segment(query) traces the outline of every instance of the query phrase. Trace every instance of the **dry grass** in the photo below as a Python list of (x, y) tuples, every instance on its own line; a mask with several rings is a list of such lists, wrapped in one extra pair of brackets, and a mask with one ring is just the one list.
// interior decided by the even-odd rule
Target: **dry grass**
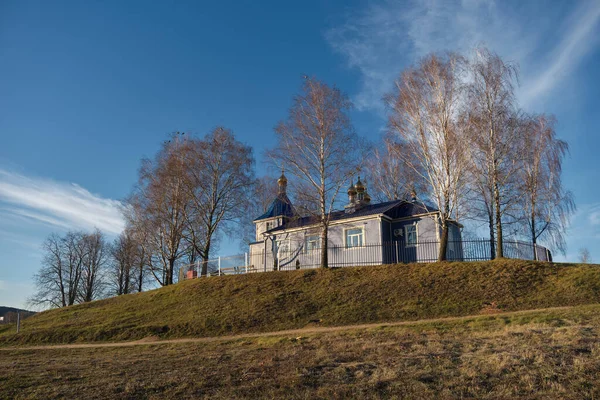
[(415, 323), (410, 326), (352, 330), (308, 335), (301, 337), (261, 337), (203, 343), (67, 350), (0, 350), (0, 398), (84, 398), (89, 399), (128, 398), (290, 398), (303, 399), (326, 398), (465, 398), (590, 399), (600, 397), (600, 383), (596, 380), (600, 373), (600, 304), (563, 310), (545, 311), (511, 316), (490, 315), (449, 322)]
[(500, 260), (491, 262), (415, 264), (267, 273), (199, 279), (148, 292), (109, 299), (41, 313), (23, 321), (21, 334), (17, 336), (7, 331), (0, 333), (0, 345), (36, 343), (62, 343), (129, 340), (152, 336), (167, 338), (211, 336), (301, 328), (316, 320), (323, 326), (331, 326), (390, 321), (403, 321), (494, 312), (587, 304), (600, 302), (600, 267), (587, 265), (552, 264), (513, 260)]

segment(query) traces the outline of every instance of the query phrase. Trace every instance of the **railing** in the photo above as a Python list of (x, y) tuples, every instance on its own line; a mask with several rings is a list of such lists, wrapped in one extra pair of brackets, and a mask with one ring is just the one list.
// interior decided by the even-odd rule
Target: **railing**
[[(328, 266), (334, 268), (339, 267), (373, 265), (401, 263), (414, 263), (433, 262), (437, 261), (440, 243), (436, 241), (420, 242), (411, 246), (396, 242), (367, 244), (355, 247), (335, 246), (328, 246), (327, 252)], [(318, 268), (321, 264), (321, 248), (306, 249), (301, 247), (291, 250), (261, 251), (228, 257), (221, 257), (206, 261), (207, 276), (216, 276), (260, 272)], [(449, 261), (485, 261), (491, 259), (492, 250), (492, 243), (486, 239), (474, 240), (449, 241), (445, 258)], [(550, 251), (544, 247), (521, 241), (504, 241), (503, 245), (504, 257), (509, 258), (529, 260), (548, 261), (552, 260)], [(200, 260), (193, 264), (184, 265), (180, 267), (179, 280), (201, 276), (204, 262)]]
[(214, 276), (231, 275), (255, 272), (255, 268), (252, 268), (248, 258), (248, 253), (244, 254), (224, 257), (218, 257), (214, 259), (205, 260), (199, 260), (194, 263), (190, 264), (181, 265), (179, 269), (179, 280), (187, 279), (203, 275), (202, 271), (206, 263), (206, 276)]

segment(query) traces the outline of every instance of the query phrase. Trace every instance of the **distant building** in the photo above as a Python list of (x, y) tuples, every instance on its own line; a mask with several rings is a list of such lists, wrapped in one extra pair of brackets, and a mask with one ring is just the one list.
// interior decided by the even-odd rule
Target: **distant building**
[[(330, 266), (361, 265), (371, 265), (389, 263), (429, 261), (436, 258), (441, 229), (436, 221), (439, 217), (439, 210), (416, 199), (416, 193), (411, 200), (398, 200), (372, 204), (367, 189), (358, 177), (357, 183), (352, 183), (348, 191), (349, 203), (341, 210), (332, 212), (328, 235), (328, 257)], [(287, 180), (283, 173), (278, 180), (279, 188), (278, 194), (266, 212), (254, 220), (256, 236), (254, 242), (250, 244), (250, 257), (252, 265), (259, 270), (306, 268), (320, 266), (320, 226), (316, 216), (308, 216), (302, 217), (297, 214), (286, 192)], [(449, 242), (447, 257), (451, 260), (462, 260), (461, 225), (451, 221), (449, 228)]]

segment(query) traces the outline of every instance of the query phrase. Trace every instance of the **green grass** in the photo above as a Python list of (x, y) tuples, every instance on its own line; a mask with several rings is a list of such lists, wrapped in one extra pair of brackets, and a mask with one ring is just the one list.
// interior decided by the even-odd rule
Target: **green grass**
[(0, 399), (62, 398), (111, 399), (117, 398), (166, 399), (210, 398), (215, 399), (251, 398), (321, 399), (342, 398), (362, 399), (381, 398), (435, 399), (597, 399), (600, 395), (600, 304), (569, 308), (499, 315), (489, 315), (437, 322), (412, 322), (402, 326), (388, 326), (295, 335), (262, 336), (197, 343), (185, 343), (104, 348), (70, 349), (0, 349)]
[(167, 338), (210, 336), (301, 328), (319, 321), (319, 325), (330, 326), (389, 321), (414, 320), (440, 317), (470, 315), (501, 310), (508, 311), (600, 303), (600, 268), (591, 265), (553, 264), (511, 260), (499, 260), (491, 262), (416, 264), (265, 273), (198, 279), (143, 293), (128, 295), (40, 313), (24, 321), (20, 335), (0, 330), (0, 345), (36, 343), (61, 343), (129, 340), (152, 336)]
[(16, 324), (12, 324), (0, 324), (0, 335), (4, 333), (11, 333), (16, 332)]

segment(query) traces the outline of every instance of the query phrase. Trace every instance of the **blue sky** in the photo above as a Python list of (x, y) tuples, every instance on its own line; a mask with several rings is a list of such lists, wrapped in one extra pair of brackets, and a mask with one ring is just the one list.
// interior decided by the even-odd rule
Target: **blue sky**
[[(576, 259), (579, 247), (587, 246), (595, 260), (600, 262), (600, 208), (597, 159), (600, 119), (600, 2), (488, 1), (483, 0), (402, 2), (317, 1), (291, 2), (173, 2), (121, 1), (85, 2), (4, 0), (0, 2), (0, 255), (0, 305), (22, 306), (32, 291), (31, 277), (41, 264), (40, 244), (49, 233), (97, 227), (113, 237), (124, 226), (117, 207), (133, 186), (141, 157), (153, 155), (168, 133), (176, 130), (203, 134), (219, 124), (231, 128), (239, 139), (254, 147), (259, 174), (272, 173), (263, 162), (263, 150), (273, 142), (273, 126), (285, 116), (293, 95), (298, 92), (303, 74), (314, 75), (347, 91), (357, 107), (352, 116), (357, 133), (375, 140), (385, 128), (385, 112), (381, 100), (397, 74), (424, 54), (445, 49), (463, 51), (483, 43), (509, 60), (521, 65), (520, 104), (528, 111), (555, 113), (558, 120), (558, 135), (569, 142), (572, 153), (565, 163), (564, 184), (574, 192), (578, 208), (569, 231), (567, 259)], [(223, 245), (222, 252), (239, 250)]]

